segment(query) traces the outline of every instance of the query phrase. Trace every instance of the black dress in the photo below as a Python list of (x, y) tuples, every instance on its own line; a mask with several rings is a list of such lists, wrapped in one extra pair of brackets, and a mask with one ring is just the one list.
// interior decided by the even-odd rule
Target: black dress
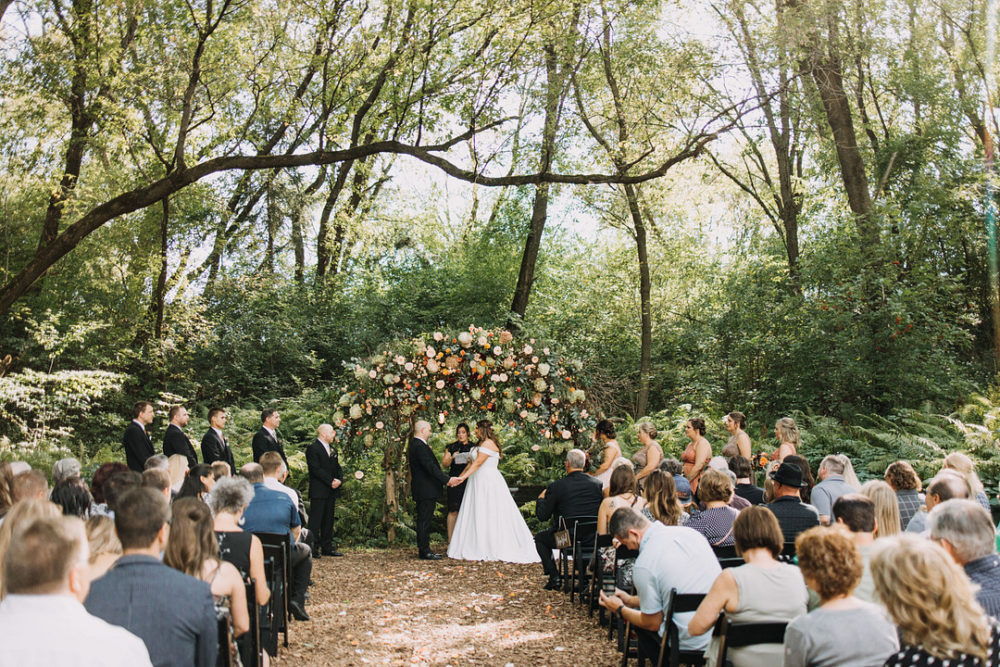
[[(466, 485), (465, 481), (461, 484), (454, 487), (448, 487), (447, 492), (447, 508), (449, 512), (458, 512), (464, 495)], [(475, 445), (469, 441), (464, 445), (456, 441), (447, 446), (447, 451), (453, 455), (461, 453), (468, 453)], [(463, 463), (461, 464), (453, 462), (450, 467), (449, 474), (453, 478), (461, 475), (466, 465)]]
[(884, 664), (884, 667), (928, 667), (932, 666), (941, 667), (997, 667), (1000, 663), (1000, 629), (994, 620), (991, 624), (991, 635), (989, 652), (986, 663), (979, 658), (970, 656), (963, 653), (951, 659), (936, 659), (924, 650), (922, 646), (903, 645), (898, 653), (892, 654)]
[(232, 531), (230, 532), (216, 532), (220, 550), (220, 557), (235, 566), (243, 578), (250, 577), (250, 553), (253, 535), (249, 532), (241, 531)]

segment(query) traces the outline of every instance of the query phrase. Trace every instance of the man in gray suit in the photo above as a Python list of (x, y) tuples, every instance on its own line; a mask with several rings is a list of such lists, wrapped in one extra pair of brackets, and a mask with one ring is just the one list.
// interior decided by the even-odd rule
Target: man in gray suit
[(158, 558), (168, 541), (170, 509), (164, 496), (149, 488), (137, 488), (127, 492), (116, 506), (115, 526), (123, 548), (123, 555), (104, 576), (94, 581), (84, 604), (88, 612), (114, 625), (120, 626), (142, 639), (155, 667), (214, 667), (217, 655), (217, 626), (213, 598), (208, 584), (164, 565)]

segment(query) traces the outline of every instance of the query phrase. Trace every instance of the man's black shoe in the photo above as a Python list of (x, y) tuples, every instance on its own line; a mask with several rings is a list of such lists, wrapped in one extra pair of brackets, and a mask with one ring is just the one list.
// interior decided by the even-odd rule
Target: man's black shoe
[(303, 606), (298, 601), (289, 601), (289, 609), (293, 618), (299, 621), (309, 621), (310, 619)]
[(548, 581), (544, 587), (544, 590), (557, 590), (563, 587), (563, 582), (561, 577), (550, 577)]
[(327, 556), (336, 557), (343, 557), (343, 554), (341, 552), (334, 550), (327, 550), (323, 553)]
[(318, 550), (312, 552), (312, 559), (315, 560), (320, 559), (322, 556), (321, 552)]
[(443, 556), (431, 552), (419, 555), (419, 558), (423, 560), (441, 560)]

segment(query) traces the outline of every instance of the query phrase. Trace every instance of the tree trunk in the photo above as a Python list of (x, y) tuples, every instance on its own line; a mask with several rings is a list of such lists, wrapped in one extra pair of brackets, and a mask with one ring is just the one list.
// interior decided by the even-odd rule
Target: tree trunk
[(165, 295), (167, 279), (168, 265), (169, 215), (170, 217), (169, 196), (161, 200), (162, 212), (160, 230), (160, 270), (153, 296), (154, 326), (154, 338), (158, 341), (162, 339), (162, 334), (165, 304)]
[(646, 415), (651, 379), (651, 356), (652, 336), (651, 313), (651, 285), (648, 258), (646, 230), (638, 201), (638, 194), (634, 185), (625, 185), (625, 192), (629, 210), (633, 221), (638, 259), (640, 284), (641, 322), (640, 379), (635, 411), (636, 420)]

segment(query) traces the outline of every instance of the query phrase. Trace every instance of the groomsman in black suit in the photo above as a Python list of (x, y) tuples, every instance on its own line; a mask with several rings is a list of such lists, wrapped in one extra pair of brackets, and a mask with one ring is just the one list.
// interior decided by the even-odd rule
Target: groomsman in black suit
[(127, 464), (131, 470), (142, 473), (146, 459), (156, 454), (146, 428), (152, 423), (154, 416), (154, 409), (151, 403), (144, 401), (140, 401), (134, 404), (132, 411), (133, 419), (125, 430), (122, 441), (126, 456)]
[(408, 460), (411, 476), (411, 492), (416, 504), (416, 532), (419, 558), (427, 560), (441, 560), (441, 556), (430, 551), (430, 531), (434, 510), (443, 485), (457, 478), (451, 478), (441, 470), (437, 459), (427, 443), (432, 428), (426, 420), (417, 421), (414, 427), (414, 436), (409, 443)]
[(333, 534), (335, 502), (340, 493), (343, 475), (336, 450), (331, 447), (336, 434), (330, 424), (321, 424), (317, 430), (317, 438), (306, 448), (306, 458), (309, 474), (309, 487), (311, 520), (309, 527), (315, 538), (317, 546), (313, 554), (314, 559), (323, 556), (342, 556), (333, 546)]
[(189, 438), (183, 430), (189, 421), (189, 412), (182, 406), (176, 405), (171, 407), (168, 414), (169, 423), (164, 435), (163, 448), (163, 454), (168, 457), (175, 454), (179, 454), (185, 456), (188, 462), (189, 468), (194, 468), (198, 463), (197, 455)]
[(279, 453), (286, 466), (289, 465), (282, 445), (278, 438), (276, 430), (280, 424), (280, 416), (277, 410), (271, 409), (264, 409), (261, 414), (262, 422), (262, 427), (254, 436), (252, 440), (253, 461), (259, 463), (261, 455), (268, 451), (274, 451)]
[(215, 407), (209, 410), (208, 416), (210, 427), (202, 439), (201, 446), (203, 459), (206, 464), (210, 464), (216, 461), (226, 462), (230, 467), (231, 474), (235, 475), (237, 473), (232, 452), (223, 434), (223, 429), (228, 419), (224, 409)]

